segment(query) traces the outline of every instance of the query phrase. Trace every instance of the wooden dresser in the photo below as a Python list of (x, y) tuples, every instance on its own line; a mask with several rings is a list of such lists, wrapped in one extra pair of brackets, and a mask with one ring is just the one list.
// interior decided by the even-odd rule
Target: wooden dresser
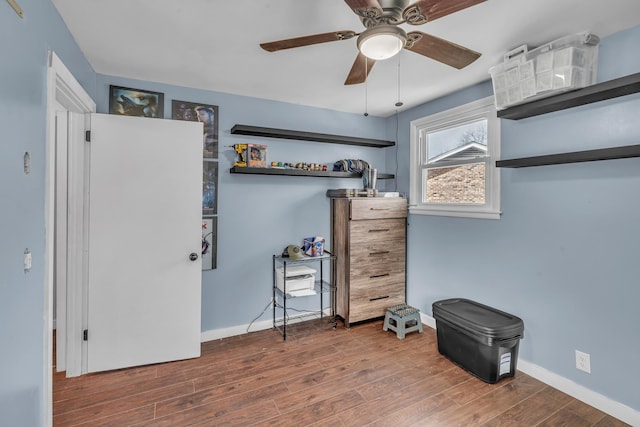
[(331, 239), (333, 252), (337, 257), (335, 273), (336, 297), (336, 314), (343, 319), (346, 327), (352, 323), (384, 316), (388, 307), (406, 302), (406, 232), (407, 200), (403, 198), (331, 198)]

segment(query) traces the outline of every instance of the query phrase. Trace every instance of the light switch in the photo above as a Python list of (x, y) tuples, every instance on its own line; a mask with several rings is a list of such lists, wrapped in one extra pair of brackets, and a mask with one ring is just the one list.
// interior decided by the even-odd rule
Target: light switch
[(24, 261), (23, 259), (24, 269), (25, 273), (29, 272), (32, 266), (32, 255), (28, 248), (24, 250)]

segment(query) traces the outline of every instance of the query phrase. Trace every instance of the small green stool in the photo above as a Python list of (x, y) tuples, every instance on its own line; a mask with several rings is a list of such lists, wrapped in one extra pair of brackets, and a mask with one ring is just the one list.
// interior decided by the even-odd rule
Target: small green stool
[(406, 333), (416, 331), (423, 332), (423, 329), (419, 310), (406, 304), (401, 304), (387, 308), (384, 321), (383, 330), (386, 331), (390, 329), (395, 332), (399, 339), (404, 339)]

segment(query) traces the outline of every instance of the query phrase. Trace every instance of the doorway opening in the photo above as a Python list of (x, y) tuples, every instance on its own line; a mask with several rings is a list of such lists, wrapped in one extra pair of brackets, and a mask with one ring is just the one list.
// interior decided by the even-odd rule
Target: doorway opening
[[(83, 172), (75, 167), (84, 162), (84, 141), (83, 137), (85, 114), (95, 112), (96, 105), (55, 53), (50, 50), (48, 61), (47, 84), (47, 121), (45, 211), (44, 310), (44, 362), (43, 371), (44, 385), (43, 389), (45, 406), (44, 413), (45, 425), (52, 425), (53, 324), (54, 285), (64, 292), (64, 304), (56, 303), (57, 315), (57, 327), (64, 326), (63, 338), (58, 330), (56, 339), (64, 340), (64, 349), (57, 345), (58, 352), (63, 351), (65, 355), (63, 364), (68, 376), (79, 375), (81, 371), (81, 341), (68, 339), (73, 336), (81, 337), (75, 330), (83, 326), (77, 321), (81, 316), (82, 290), (81, 286), (82, 272), (82, 229), (74, 231), (74, 227), (82, 227), (83, 203)], [(66, 177), (66, 194), (69, 199), (64, 202), (70, 218), (64, 221), (67, 237), (65, 255), (59, 254), (56, 245), (56, 206), (63, 207), (57, 200), (57, 175)], [(65, 283), (56, 283), (57, 269), (65, 270), (60, 279)], [(62, 145), (58, 151), (56, 142), (59, 138)], [(68, 154), (62, 155), (63, 148)], [(56, 365), (60, 365), (60, 358)]]

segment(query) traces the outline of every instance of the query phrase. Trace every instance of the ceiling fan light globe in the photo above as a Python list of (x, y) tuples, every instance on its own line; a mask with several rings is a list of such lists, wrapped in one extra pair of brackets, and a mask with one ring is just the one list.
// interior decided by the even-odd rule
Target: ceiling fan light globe
[(376, 60), (382, 60), (390, 58), (396, 55), (404, 46), (406, 42), (406, 33), (401, 28), (389, 25), (381, 25), (365, 30), (358, 38), (357, 46), (361, 53), (371, 59)]
[(382, 34), (380, 35), (375, 35), (364, 40), (360, 47), (360, 51), (369, 58), (376, 60), (382, 60), (390, 58), (397, 54), (402, 49), (402, 44), (399, 38), (393, 35), (388, 35)]

